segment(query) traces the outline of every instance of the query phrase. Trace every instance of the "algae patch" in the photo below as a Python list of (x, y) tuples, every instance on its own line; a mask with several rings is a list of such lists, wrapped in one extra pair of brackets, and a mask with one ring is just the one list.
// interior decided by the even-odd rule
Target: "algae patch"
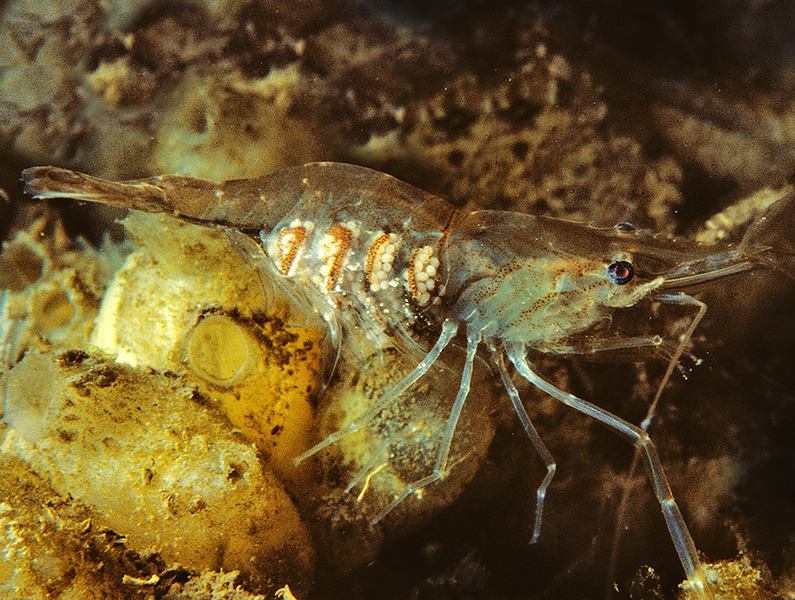
[[(238, 571), (248, 591), (270, 593), (287, 583), (303, 593), (313, 581), (314, 551), (307, 529), (274, 471), (295, 471), (290, 458), (303, 449), (312, 418), (311, 398), (320, 369), (320, 342), (310, 330), (285, 326), (290, 317), (284, 305), (273, 305), (259, 273), (224, 232), (186, 226), (170, 220), (132, 216), (126, 223), (138, 246), (107, 244), (100, 252), (80, 241), (58, 248), (56, 242), (21, 230), (0, 256), (6, 290), (0, 295), (0, 348), (2, 352), (0, 455), (22, 459), (59, 494), (79, 500), (91, 510), (93, 523), (118, 533), (125, 547), (143, 554), (153, 553), (192, 572)], [(19, 575), (4, 569), (2, 581), (18, 590), (30, 589), (9, 579)]]
[[(151, 373), (145, 376), (128, 367), (73, 353), (29, 354), (3, 377), (4, 417), (12, 429), (6, 433), (2, 451), (26, 461), (36, 473), (48, 479), (59, 494), (68, 494), (98, 511), (97, 522), (125, 535), (129, 547), (140, 552), (154, 548), (168, 562), (177, 562), (196, 570), (239, 570), (247, 574), (254, 590), (269, 591), (288, 581), (300, 589), (311, 577), (313, 558), (307, 530), (277, 479), (261, 466), (256, 450), (236, 437), (223, 420), (197, 403), (192, 388), (182, 380)], [(36, 388), (31, 381), (48, 382)]]
[(90, 339), (92, 345), (128, 364), (163, 371), (187, 372), (198, 389), (215, 404), (231, 423), (253, 441), (279, 476), (293, 474), (292, 458), (305, 449), (313, 417), (311, 401), (318, 387), (322, 371), (322, 334), (311, 327), (291, 326), (292, 316), (284, 303), (274, 302), (267, 292), (272, 286), (255, 264), (225, 232), (186, 224), (170, 218), (132, 213), (123, 222), (139, 245), (115, 276), (104, 297)]

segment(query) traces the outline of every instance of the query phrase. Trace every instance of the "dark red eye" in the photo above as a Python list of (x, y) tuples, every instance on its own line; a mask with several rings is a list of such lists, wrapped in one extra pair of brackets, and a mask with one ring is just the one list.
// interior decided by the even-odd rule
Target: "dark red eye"
[(633, 278), (634, 270), (631, 263), (624, 261), (615, 261), (607, 267), (608, 278), (611, 282), (617, 285), (623, 285), (628, 283)]

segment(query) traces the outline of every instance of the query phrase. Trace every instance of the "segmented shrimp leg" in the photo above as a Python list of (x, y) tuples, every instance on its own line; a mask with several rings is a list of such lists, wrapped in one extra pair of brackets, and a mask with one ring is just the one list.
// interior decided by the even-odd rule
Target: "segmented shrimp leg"
[(583, 344), (573, 345), (545, 344), (537, 350), (558, 354), (573, 354), (580, 355), (621, 350), (650, 346), (654, 347), (659, 346), (663, 343), (663, 338), (657, 334), (653, 336), (640, 336), (612, 339), (595, 339)]
[(544, 503), (547, 491), (556, 471), (556, 463), (553, 456), (547, 448), (533, 424), (522, 403), (517, 390), (510, 377), (505, 366), (503, 352), (499, 350), (493, 350), (493, 357), (499, 371), (504, 387), (508, 393), (515, 412), (538, 454), (544, 463), (547, 470), (547, 473), (536, 491), (536, 507), (534, 527), (530, 543), (536, 543), (540, 535), (541, 529)]
[[(681, 335), (679, 343), (658, 386), (652, 401), (640, 426), (644, 430), (648, 430), (656, 413), (657, 408), (663, 392), (695, 330), (708, 309), (706, 304), (687, 294), (680, 293), (678, 294), (660, 294), (655, 298), (659, 301), (667, 303), (693, 306), (697, 309), (696, 313), (685, 333)], [(608, 582), (612, 582), (615, 578), (618, 563), (619, 551), (622, 536), (625, 529), (631, 488), (626, 488), (623, 492), (618, 508), (610, 560), (608, 567)], [(628, 476), (631, 481), (636, 471), (641, 458), (639, 448), (633, 454), (633, 460), (628, 471)]]
[[(467, 344), (466, 357), (461, 379), (459, 389), (445, 427), (433, 471), (430, 475), (410, 484), (377, 516), (371, 521), (372, 525), (377, 523), (409, 496), (430, 484), (446, 476), (447, 472), (447, 465), (453, 436), (462, 410), (470, 389), (475, 355), (482, 338), (481, 332), (478, 330), (467, 334)], [(441, 330), (448, 328), (448, 322), (453, 327), (457, 327), (450, 321), (446, 319)]]
[(616, 432), (630, 439), (640, 452), (648, 472), (654, 491), (690, 586), (700, 600), (709, 600), (710, 595), (706, 587), (706, 579), (704, 570), (699, 559), (695, 545), (672, 493), (654, 444), (646, 431), (591, 403), (559, 389), (537, 375), (531, 368), (526, 359), (526, 350), (524, 344), (517, 342), (506, 342), (505, 349), (508, 357), (522, 376), (529, 382), (568, 406), (597, 420)]
[[(434, 346), (417, 366), (402, 380), (382, 396), (375, 404), (344, 427), (331, 434), (322, 441), (294, 459), (296, 465), (349, 434), (358, 430), (361, 426), (388, 406), (429, 370), (444, 349), (456, 335), (458, 327), (452, 320), (446, 320), (442, 326), (440, 335)], [(376, 521), (380, 519), (389, 511), (385, 511)]]
[(658, 301), (670, 304), (688, 305), (697, 308), (697, 312), (685, 333), (680, 336), (680, 341), (674, 354), (669, 361), (666, 371), (658, 387), (654, 397), (641, 426), (644, 430), (648, 428), (656, 412), (656, 409), (664, 389), (668, 382), (695, 330), (705, 314), (707, 309), (707, 305), (701, 301), (687, 294), (681, 293), (676, 294), (659, 294), (654, 298)]
[[(504, 386), (509, 395), (516, 414), (547, 470), (547, 473), (536, 491), (537, 500), (534, 527), (530, 543), (536, 543), (540, 535), (541, 531), (544, 502), (548, 488), (556, 472), (556, 463), (533, 424), (506, 369), (502, 352), (492, 348), (492, 354), (494, 361), (497, 366)], [(659, 336), (643, 336), (613, 340), (596, 340), (591, 342), (587, 350), (581, 347), (567, 346), (554, 346), (549, 347), (559, 354), (570, 353), (579, 354), (606, 351), (620, 350), (645, 346), (659, 346), (663, 339)]]

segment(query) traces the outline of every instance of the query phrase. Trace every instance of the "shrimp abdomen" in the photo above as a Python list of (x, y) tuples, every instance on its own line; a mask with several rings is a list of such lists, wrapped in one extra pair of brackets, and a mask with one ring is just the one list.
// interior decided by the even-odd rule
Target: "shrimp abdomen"
[(108, 204), (151, 213), (163, 213), (201, 224), (223, 226), (251, 232), (269, 232), (286, 217), (310, 215), (314, 218), (328, 218), (334, 222), (337, 212), (353, 214), (367, 227), (407, 224), (419, 234), (444, 229), (457, 210), (447, 202), (390, 176), (364, 167), (337, 163), (319, 162), (285, 169), (259, 177), (218, 182), (175, 175), (166, 175), (122, 182), (114, 182), (55, 167), (35, 167), (24, 170), (21, 174), (28, 193), (39, 199), (64, 198)]

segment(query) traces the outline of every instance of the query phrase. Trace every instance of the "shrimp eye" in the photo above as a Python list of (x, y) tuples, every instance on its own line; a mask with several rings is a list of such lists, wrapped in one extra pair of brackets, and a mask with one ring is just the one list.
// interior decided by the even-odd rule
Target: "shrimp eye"
[(628, 222), (622, 222), (615, 225), (615, 229), (620, 232), (635, 232), (637, 229), (632, 223)]
[(617, 285), (623, 285), (628, 283), (633, 278), (634, 270), (631, 263), (624, 261), (613, 261), (607, 268), (608, 279), (613, 283)]

